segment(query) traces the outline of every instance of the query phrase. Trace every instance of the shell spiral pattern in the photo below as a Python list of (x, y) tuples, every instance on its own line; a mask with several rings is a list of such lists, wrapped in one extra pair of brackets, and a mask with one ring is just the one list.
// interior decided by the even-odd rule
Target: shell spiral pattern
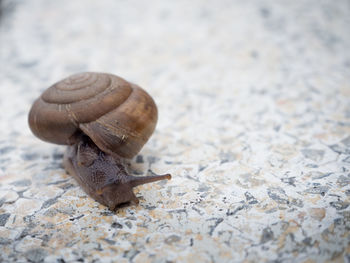
[(122, 157), (130, 158), (137, 154), (153, 133), (157, 120), (157, 108), (152, 98), (140, 87), (114, 75), (103, 73), (86, 72), (73, 75), (56, 83), (47, 89), (34, 103), (29, 114), (29, 125), (33, 133), (42, 140), (58, 144), (72, 144), (76, 135), (83, 133), (90, 137), (101, 150), (110, 153), (115, 153)]

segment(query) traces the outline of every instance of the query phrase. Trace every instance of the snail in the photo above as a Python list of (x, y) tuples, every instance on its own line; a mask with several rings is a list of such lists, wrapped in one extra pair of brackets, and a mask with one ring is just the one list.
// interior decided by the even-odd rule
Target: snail
[(125, 158), (132, 158), (138, 153), (154, 131), (157, 120), (157, 108), (155, 103), (148, 93), (140, 87), (114, 75), (105, 73), (86, 72), (70, 76), (56, 83), (47, 89), (33, 104), (29, 113), (28, 120), (29, 126), (34, 135), (45, 141), (68, 146), (64, 155), (63, 165), (68, 174), (72, 175), (85, 192), (97, 201), (112, 210), (125, 203), (140, 203), (132, 190), (135, 186), (160, 180), (172, 178), (170, 174), (137, 177), (129, 174), (123, 162)]

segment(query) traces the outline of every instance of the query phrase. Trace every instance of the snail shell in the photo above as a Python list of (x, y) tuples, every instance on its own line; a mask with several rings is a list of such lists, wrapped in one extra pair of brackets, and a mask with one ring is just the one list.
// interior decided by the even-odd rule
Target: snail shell
[(157, 120), (157, 108), (152, 98), (142, 89), (136, 85), (128, 82), (121, 78), (110, 74), (89, 72), (73, 75), (49, 87), (34, 103), (30, 111), (28, 121), (32, 132), (42, 140), (58, 144), (65, 144), (69, 145), (64, 156), (64, 166), (67, 172), (74, 177), (84, 190), (97, 201), (113, 210), (119, 205), (130, 201), (137, 204), (138, 200), (132, 190), (136, 186), (143, 184), (171, 178), (170, 174), (139, 177), (128, 174), (120, 157), (130, 158), (137, 154), (150, 137), (155, 128)]
[(58, 144), (75, 144), (77, 134), (84, 133), (103, 151), (112, 154), (116, 154), (122, 157), (130, 158), (136, 155), (147, 141), (153, 132), (157, 122), (157, 108), (152, 98), (140, 87), (114, 75), (103, 73), (96, 73), (89, 72), (73, 75), (56, 83), (46, 90), (34, 103), (29, 114), (29, 124), (33, 133), (42, 140)]

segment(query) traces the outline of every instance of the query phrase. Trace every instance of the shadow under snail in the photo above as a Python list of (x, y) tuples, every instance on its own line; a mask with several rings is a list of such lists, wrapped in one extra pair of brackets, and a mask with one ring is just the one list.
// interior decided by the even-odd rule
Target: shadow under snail
[(170, 174), (139, 177), (128, 174), (123, 163), (123, 158), (132, 158), (138, 153), (154, 131), (157, 120), (157, 108), (153, 100), (148, 93), (138, 86), (112, 74), (87, 72), (73, 75), (56, 83), (47, 89), (33, 104), (28, 117), (29, 125), (34, 135), (45, 141), (58, 144), (68, 145), (63, 161), (64, 167), (69, 174), (73, 176), (85, 191), (97, 201), (113, 210), (119, 205), (130, 202), (138, 204), (138, 199), (132, 190), (135, 186), (160, 180), (172, 178)]

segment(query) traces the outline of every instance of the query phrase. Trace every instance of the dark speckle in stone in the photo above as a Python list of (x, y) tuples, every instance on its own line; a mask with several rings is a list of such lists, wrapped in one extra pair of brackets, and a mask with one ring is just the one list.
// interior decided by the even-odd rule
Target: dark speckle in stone
[(350, 156), (347, 157), (341, 161), (345, 162), (350, 163)]
[(342, 210), (347, 208), (348, 206), (349, 208), (349, 203), (347, 202), (340, 201), (337, 201), (333, 202), (329, 202), (331, 203), (329, 204), (337, 210)]
[(130, 262), (133, 262), (133, 258), (138, 254), (140, 253), (140, 251), (135, 249), (130, 249), (132, 250), (128, 250), (124, 251), (123, 256), (124, 258), (128, 258), (129, 263)]
[(27, 179), (23, 179), (25, 180), (19, 180), (12, 183), (11, 184), (15, 186), (30, 186), (32, 184), (31, 180)]
[(49, 210), (45, 211), (44, 215), (47, 216), (51, 217), (55, 216), (58, 212), (56, 209), (50, 209), (52, 208), (48, 209)]
[(0, 214), (0, 226), (5, 226), (5, 225), (7, 221), (10, 216), (10, 214), (8, 213), (3, 213), (5, 214)]
[(64, 183), (68, 181), (68, 179), (64, 179), (66, 180), (61, 180), (48, 183), (45, 185), (56, 185)]
[(35, 227), (36, 225), (34, 222), (35, 216), (33, 215), (28, 215), (23, 217), (23, 221), (26, 222), (28, 227), (31, 228)]
[(60, 197), (54, 197), (56, 198), (49, 199), (44, 202), (41, 208), (42, 209), (48, 208), (49, 207), (57, 202), (57, 199)]
[(151, 206), (147, 205), (144, 207), (148, 210), (153, 210), (157, 208), (156, 206)]
[(263, 7), (261, 8), (260, 9), (260, 13), (262, 17), (266, 18), (270, 17), (270, 13), (271, 14), (269, 9), (268, 9), (264, 7)]
[(43, 171), (51, 170), (56, 169), (63, 169), (63, 166), (61, 162), (57, 163), (54, 162), (44, 168)]
[(52, 156), (53, 159), (56, 160), (62, 160), (63, 158), (63, 154), (59, 152), (54, 152)]
[(278, 203), (283, 204), (289, 204), (288, 198), (283, 189), (279, 187), (275, 187), (271, 188), (268, 188), (268, 193), (269, 197)]
[(303, 201), (300, 199), (292, 199), (291, 204), (298, 207), (302, 208), (304, 205)]
[(335, 218), (334, 221), (333, 220), (335, 226), (339, 226), (343, 224), (344, 222), (344, 218)]
[(78, 220), (84, 216), (85, 215), (79, 215), (79, 216), (71, 218), (68, 220), (73, 221)]
[(153, 163), (155, 163), (160, 160), (160, 158), (152, 156), (148, 156), (147, 159), (147, 160), (151, 166)]
[(206, 165), (204, 166), (205, 165), (200, 165), (199, 170), (199, 172), (203, 171), (207, 166)]
[(30, 61), (25, 61), (18, 63), (18, 66), (24, 68), (29, 68), (35, 66), (37, 63), (38, 65), (38, 60), (34, 60)]
[(282, 182), (292, 186), (296, 187), (295, 182), (295, 180), (296, 182), (295, 177), (289, 177), (285, 178), (282, 178), (281, 180)]
[(350, 185), (350, 175), (346, 176), (342, 175), (337, 179), (337, 184), (341, 187), (343, 187), (349, 185)]
[(234, 153), (230, 152), (221, 152), (219, 155), (220, 161), (221, 159), (221, 164), (229, 162), (232, 162), (236, 160), (236, 157)]
[(6, 199), (5, 198), (1, 198), (0, 201), (0, 207), (5, 203)]
[(263, 243), (265, 243), (269, 241), (274, 239), (274, 234), (271, 229), (271, 228), (268, 227), (264, 229), (263, 230), (260, 242)]
[(142, 155), (138, 155), (136, 158), (136, 163), (144, 163), (143, 156)]
[(114, 222), (113, 222), (111, 226), (112, 226), (112, 228), (122, 229), (123, 227), (120, 223)]
[(185, 209), (176, 209), (174, 210), (170, 210), (169, 213), (179, 213), (177, 214), (183, 213), (187, 214), (187, 210)]
[(103, 238), (105, 239), (101, 239), (103, 240), (110, 245), (115, 245), (116, 242), (113, 240), (109, 240), (111, 239)]
[(350, 222), (350, 211), (342, 211), (341, 213), (344, 217), (344, 221), (346, 222)]
[(46, 234), (41, 237), (40, 236), (41, 241), (42, 239), (45, 244), (49, 241), (51, 237), (48, 235)]
[(30, 230), (27, 228), (25, 228), (21, 233), (18, 239), (22, 239), (28, 235), (29, 235)]
[(259, 53), (257, 51), (253, 50), (254, 51), (250, 51), (252, 52), (250, 53), (252, 58), (256, 58), (255, 59), (259, 57)]
[(280, 131), (281, 127), (281, 125), (275, 125), (274, 128), (275, 131), (278, 132)]
[(192, 210), (196, 211), (199, 215), (203, 216), (204, 214), (202, 211), (197, 208), (193, 206), (192, 209)]
[(229, 209), (226, 213), (227, 216), (232, 216), (234, 215), (241, 210), (247, 207), (248, 206), (244, 205), (238, 207), (232, 211)]
[(318, 165), (309, 163), (310, 164), (306, 164), (305, 167), (310, 168), (318, 168)]
[(350, 196), (350, 190), (346, 190), (345, 193), (347, 196)]
[(312, 187), (305, 190), (306, 193), (317, 194), (321, 194), (323, 196), (328, 192), (329, 188), (329, 186), (316, 185)]
[(211, 188), (206, 185), (206, 184), (202, 184), (198, 187), (197, 191), (200, 192), (206, 192)]
[(23, 191), (18, 191), (17, 193), (19, 197), (19, 198), (23, 198), (23, 193), (27, 190), (21, 190)]
[(172, 244), (181, 240), (181, 237), (176, 235), (172, 235), (168, 237), (167, 237), (164, 242), (169, 245), (173, 245)]
[(66, 190), (70, 189), (76, 186), (76, 185), (69, 183), (67, 183), (58, 187), (62, 188), (60, 189)]
[[(10, 239), (2, 237), (0, 237), (0, 245), (8, 245), (12, 243), (13, 241)], [(1, 256), (0, 258), (0, 262), (4, 262), (2, 261), (1, 260)]]
[(2, 155), (6, 154), (14, 149), (14, 147), (8, 146), (0, 148), (0, 155)]
[(26, 154), (22, 154), (21, 156), (23, 160), (25, 160), (30, 161), (35, 160), (39, 158), (39, 154), (37, 153), (24, 153)]
[(130, 221), (126, 221), (125, 224), (130, 230), (132, 227), (132, 223)]
[(105, 210), (107, 211), (100, 212), (100, 215), (105, 216), (113, 216), (114, 214), (114, 212), (109, 210)]
[(32, 249), (26, 252), (25, 251), (25, 256), (28, 261), (37, 263), (38, 262), (43, 262), (43, 261), (47, 255), (47, 253), (44, 249), (38, 248), (34, 249)]
[(44, 227), (42, 228), (49, 229), (55, 229), (55, 224), (51, 223), (47, 223), (40, 226)]
[(165, 161), (165, 164), (169, 164), (167, 165), (172, 164), (179, 165), (183, 163), (179, 161), (177, 162), (169, 161)]
[(245, 192), (245, 196), (246, 200), (248, 203), (249, 204), (254, 204), (258, 203), (257, 199), (250, 193), (249, 192)]
[(302, 241), (304, 245), (308, 246), (312, 246), (312, 238), (308, 237), (304, 239), (302, 240), (304, 241)]
[(211, 236), (214, 232), (214, 231), (220, 223), (221, 223), (225, 220), (222, 218), (212, 218), (207, 220), (215, 220), (215, 222), (213, 226), (210, 226), (209, 236), (210, 234)]
[(338, 144), (334, 144), (330, 146), (329, 146), (333, 151), (339, 154), (347, 154), (349, 153), (349, 149), (348, 151), (345, 147), (343, 147)]
[(318, 171), (314, 171), (307, 174), (310, 175), (312, 178), (314, 180), (321, 179), (329, 176), (333, 173), (323, 173)]
[(347, 137), (342, 140), (341, 139), (341, 143), (348, 147), (350, 147), (350, 136)]
[(316, 161), (320, 161), (322, 160), (324, 155), (324, 151), (323, 150), (311, 149), (302, 149), (301, 151), (305, 158), (312, 159), (310, 160)]

